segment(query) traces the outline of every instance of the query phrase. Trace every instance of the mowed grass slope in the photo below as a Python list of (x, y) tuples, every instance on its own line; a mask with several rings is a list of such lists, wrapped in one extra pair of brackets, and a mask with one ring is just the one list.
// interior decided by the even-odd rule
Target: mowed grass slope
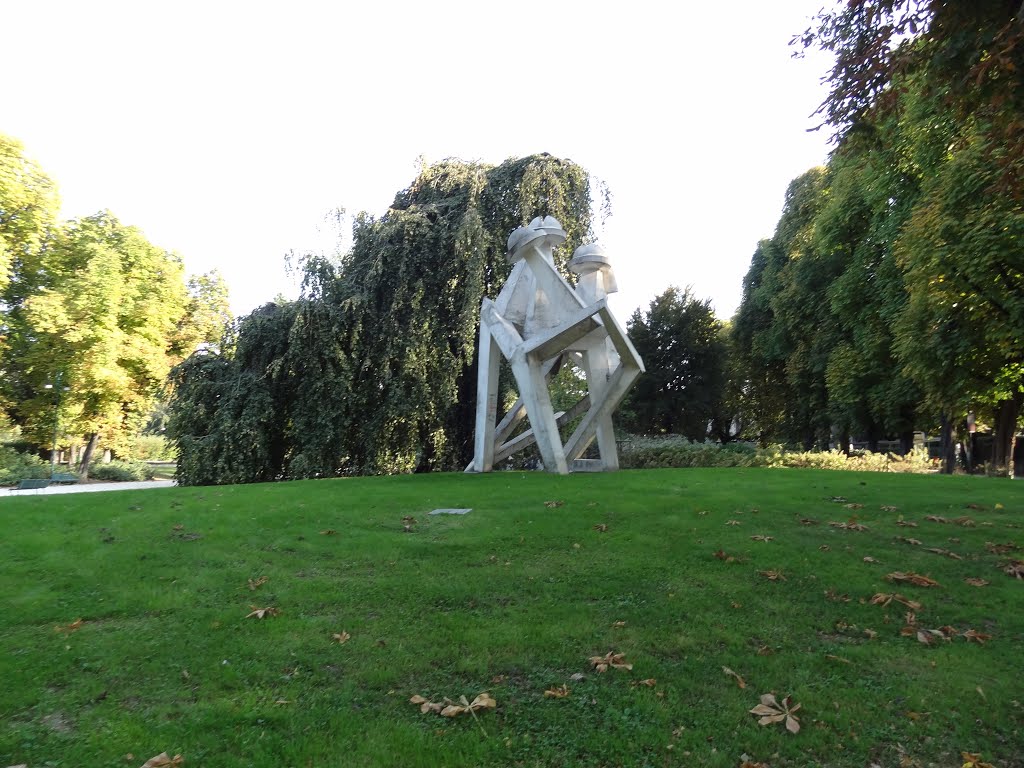
[[(966, 750), (1002, 768), (1024, 766), (1024, 582), (1002, 572), (1024, 543), (1024, 484), (983, 478), (885, 475), (799, 470), (689, 469), (559, 477), (528, 473), (412, 476), (0, 499), (0, 766), (136, 766), (159, 752), (181, 753), (187, 766), (293, 766), (622, 765), (739, 766), (744, 759), (772, 766), (960, 766)], [(907, 607), (869, 603), (875, 593), (897, 593), (921, 603), (916, 624), (992, 635), (984, 644), (958, 638), (928, 646), (901, 633)], [(498, 701), (496, 710), (452, 719), (421, 713), (408, 698), (473, 697), (486, 690)], [(760, 726), (750, 711), (768, 691), (799, 703), (800, 733), (790, 734), (779, 724)], [(634, 669), (595, 673), (588, 657), (621, 652)], [(942, 586), (927, 588), (886, 582), (891, 571), (926, 573)], [(472, 507), (466, 516), (427, 516), (436, 507)], [(275, 617), (246, 618), (254, 607), (280, 609)], [(566, 698), (545, 698), (544, 690), (565, 684)], [(868, 530), (844, 530), (828, 524), (853, 521)], [(926, 547), (946, 549), (963, 559), (926, 551)]]

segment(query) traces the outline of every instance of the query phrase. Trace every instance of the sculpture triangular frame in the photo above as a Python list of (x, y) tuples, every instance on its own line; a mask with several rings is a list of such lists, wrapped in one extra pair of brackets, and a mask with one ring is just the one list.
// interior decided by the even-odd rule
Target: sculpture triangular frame
[[(558, 220), (545, 216), (515, 230), (508, 240), (508, 259), (516, 264), (495, 301), (484, 298), (481, 306), (475, 444), (474, 458), (466, 472), (489, 472), (499, 462), (535, 443), (546, 471), (555, 472), (616, 470), (618, 463), (612, 415), (644, 368), (640, 356), (608, 307), (606, 294), (618, 290), (606, 255), (596, 243), (577, 248), (569, 267), (580, 279), (575, 289), (560, 275), (554, 265), (553, 249), (567, 238)], [(551, 375), (566, 358), (578, 365), (586, 377), (588, 394), (567, 412), (555, 414), (547, 385)], [(520, 398), (496, 425), (498, 382), (501, 356), (510, 362)], [(582, 414), (583, 418), (563, 445), (559, 428)], [(582, 455), (596, 438), (600, 459), (582, 459)], [(510, 438), (525, 415), (531, 428)]]

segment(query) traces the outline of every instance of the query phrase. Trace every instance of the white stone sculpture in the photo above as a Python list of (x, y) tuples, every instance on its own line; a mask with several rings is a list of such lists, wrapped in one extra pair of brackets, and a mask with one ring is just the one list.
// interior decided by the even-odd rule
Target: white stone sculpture
[[(552, 251), (567, 238), (559, 222), (550, 216), (515, 230), (508, 239), (508, 258), (515, 266), (495, 301), (484, 298), (481, 308), (479, 360), (474, 458), (466, 472), (488, 472), (497, 463), (536, 442), (546, 471), (553, 472), (616, 470), (619, 466), (611, 415), (644, 368), (639, 355), (608, 308), (606, 295), (618, 290), (607, 258), (599, 244), (578, 247), (568, 266), (580, 278), (575, 289), (556, 271)], [(547, 381), (566, 360), (580, 367), (586, 378), (589, 394), (565, 413), (553, 412)], [(496, 426), (500, 354), (510, 362), (520, 398)], [(583, 414), (582, 420), (564, 445), (558, 428)], [(596, 438), (601, 459), (580, 458)], [(531, 428), (509, 439), (524, 416), (528, 417)]]

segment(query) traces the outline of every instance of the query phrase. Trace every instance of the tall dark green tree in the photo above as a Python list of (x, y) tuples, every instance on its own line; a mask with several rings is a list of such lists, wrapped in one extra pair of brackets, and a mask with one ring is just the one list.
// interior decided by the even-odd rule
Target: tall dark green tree
[(679, 434), (697, 442), (708, 438), (713, 419), (720, 416), (726, 381), (726, 346), (721, 322), (717, 320), (709, 301), (696, 299), (689, 290), (671, 287), (651, 302), (646, 312), (637, 309), (627, 323), (628, 334), (645, 364), (646, 374), (637, 381), (622, 409), (622, 425), (633, 431), (650, 434)]

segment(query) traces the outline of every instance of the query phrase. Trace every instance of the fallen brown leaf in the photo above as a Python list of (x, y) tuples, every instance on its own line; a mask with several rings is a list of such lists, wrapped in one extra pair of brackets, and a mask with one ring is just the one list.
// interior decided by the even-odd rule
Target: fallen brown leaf
[(986, 580), (981, 578), (970, 577), (964, 579), (965, 583), (972, 586), (978, 587), (982, 587), (986, 586), (990, 584), (990, 582)]
[(402, 517), (402, 522), (407, 525), (414, 525), (418, 523), (417, 519), (413, 516), (407, 515)]
[(85, 623), (83, 619), (79, 618), (74, 621), (66, 625), (55, 625), (55, 631), (63, 633), (68, 635), (78, 630)]
[(1004, 555), (1020, 549), (1018, 545), (1012, 542), (1008, 542), (1003, 544), (997, 544), (990, 542), (986, 542), (985, 545), (986, 550), (993, 554), (1000, 555)]
[(151, 758), (142, 765), (141, 768), (157, 768), (176, 767), (184, 764), (184, 759), (180, 754), (176, 754), (172, 759), (165, 751), (163, 753)]
[(275, 607), (269, 607), (261, 608), (254, 605), (250, 606), (253, 610), (245, 618), (255, 618), (260, 619), (277, 616), (280, 614), (280, 610)]
[(819, 546), (819, 550), (822, 551), (826, 551), (824, 552), (830, 551), (830, 546), (826, 544), (823, 544)]
[(900, 509), (898, 507), (890, 505), (882, 505), (879, 510), (886, 512), (896, 512)]
[(606, 672), (609, 668), (618, 669), (632, 670), (633, 665), (626, 662), (624, 658), (625, 654), (610, 652), (603, 656), (594, 656), (589, 659), (590, 662), (600, 674)]
[(772, 541), (775, 537), (764, 535), (759, 534), (751, 536), (751, 540), (757, 541), (768, 542)]
[(908, 538), (900, 536), (896, 536), (894, 540), (899, 541), (915, 546), (919, 546), (923, 543), (921, 541), (914, 538)]
[(564, 683), (563, 685), (551, 688), (544, 691), (544, 698), (554, 698), (559, 699), (568, 697), (570, 695), (570, 691)]
[(627, 621), (620, 620), (612, 623), (611, 628), (623, 628), (627, 626)]
[(728, 667), (723, 666), (722, 671), (727, 675), (732, 677), (736, 680), (737, 684), (740, 689), (744, 689), (746, 686), (744, 679), (738, 674), (734, 671)]
[(826, 654), (825, 658), (842, 663), (849, 664), (853, 663), (848, 659), (843, 658), (832, 654)]
[(854, 521), (844, 522), (830, 521), (829, 525), (843, 530), (858, 531), (866, 531), (870, 529), (865, 525)]
[(870, 604), (881, 605), (885, 607), (894, 602), (900, 603), (915, 611), (920, 610), (922, 606), (919, 602), (907, 598), (897, 593), (893, 594), (885, 593), (877, 593), (869, 600)]
[(975, 642), (982, 644), (992, 639), (992, 635), (979, 632), (973, 629), (969, 629), (962, 633), (962, 635), (968, 642)]
[(819, 523), (817, 520), (809, 518), (802, 518), (800, 521), (801, 524), (807, 526), (818, 525)]
[(938, 523), (942, 523), (944, 524), (948, 522), (944, 517), (936, 515), (927, 515), (925, 518), (926, 520)]
[(879, 562), (878, 560), (873, 557), (869, 556), (865, 556), (863, 559), (863, 562), (868, 563), (874, 564), (878, 564)]
[(602, 523), (600, 524), (593, 525), (593, 529), (602, 532), (607, 532), (609, 529), (609, 525)]
[(780, 703), (773, 694), (767, 693), (760, 697), (760, 703), (748, 712), (759, 717), (758, 723), (763, 726), (784, 721), (786, 729), (791, 733), (796, 734), (800, 729), (799, 722), (794, 713), (801, 708), (800, 704), (793, 704), (790, 697), (785, 697)]
[(862, 509), (864, 505), (859, 503), (849, 503), (844, 505), (847, 509), (853, 510), (857, 510)]
[(248, 578), (248, 587), (250, 591), (254, 591), (263, 585), (268, 582), (268, 577), (262, 576), (257, 579)]
[(741, 524), (740, 521), (736, 520), (728, 520), (725, 524), (725, 525), (730, 526), (738, 526)]
[(933, 587), (942, 586), (937, 582), (929, 577), (912, 572), (907, 573), (901, 572), (892, 572), (885, 577), (888, 581), (899, 583), (909, 583), (923, 587)]
[(351, 637), (348, 632), (343, 630), (342, 632), (332, 634), (332, 639), (337, 641), (339, 644), (343, 644), (347, 642)]
[(962, 751), (961, 755), (963, 762), (963, 768), (996, 768), (990, 763), (984, 762), (978, 754)]
[(919, 526), (916, 522), (903, 520), (902, 517), (896, 521), (896, 525), (900, 527), (911, 527), (915, 528)]
[(952, 522), (964, 527), (973, 527), (977, 524), (972, 518), (964, 516), (964, 517), (955, 518)]
[(334, 529), (326, 529), (320, 531), (320, 534), (325, 536), (336, 535), (337, 531)]
[(782, 581), (787, 580), (781, 571), (773, 570), (764, 570), (762, 571), (758, 571), (758, 574), (763, 576), (767, 579), (771, 581)]
[(929, 547), (922, 550), (938, 554), (957, 560), (962, 560), (963, 558), (959, 555), (951, 551), (942, 548), (934, 547)]
[(563, 506), (564, 502), (560, 500), (551, 500), (544, 502), (544, 506), (548, 508), (555, 508)]

